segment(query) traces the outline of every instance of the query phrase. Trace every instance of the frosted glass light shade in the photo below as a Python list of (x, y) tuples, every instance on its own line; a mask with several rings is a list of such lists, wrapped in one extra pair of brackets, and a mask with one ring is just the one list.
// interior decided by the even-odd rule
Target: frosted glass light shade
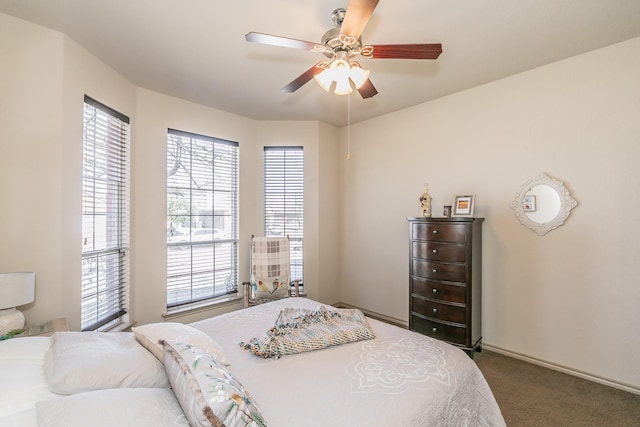
[(360, 89), (368, 79), (370, 74), (370, 70), (363, 69), (356, 63), (352, 63), (350, 72), (349, 77), (354, 84), (356, 89)]
[(326, 91), (329, 92), (334, 81), (333, 72), (329, 67), (320, 73), (315, 75), (314, 78), (320, 87)]
[(336, 82), (336, 86), (334, 92), (337, 95), (346, 95), (352, 92), (353, 90), (350, 83), (348, 78), (344, 78), (346, 79), (338, 80)]
[(334, 59), (328, 68), (319, 73), (314, 76), (314, 80), (327, 92), (333, 92), (338, 95), (346, 95), (351, 93), (354, 87), (358, 89), (363, 86), (369, 77), (370, 71), (365, 69), (361, 68), (357, 62), (349, 62), (344, 59)]

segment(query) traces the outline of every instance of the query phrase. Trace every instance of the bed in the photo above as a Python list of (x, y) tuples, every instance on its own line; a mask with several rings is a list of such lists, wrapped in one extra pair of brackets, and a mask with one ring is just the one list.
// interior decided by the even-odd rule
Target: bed
[[(104, 348), (85, 343), (65, 349), (74, 361), (51, 365), (55, 346), (62, 346), (62, 337), (72, 337), (74, 333), (58, 333), (52, 338), (15, 338), (0, 343), (0, 426), (74, 425), (161, 425), (208, 424), (188, 417), (198, 415), (209, 397), (193, 396), (189, 388), (200, 384), (187, 371), (205, 354), (216, 372), (224, 372), (226, 384), (237, 388), (232, 396), (245, 407), (244, 413), (259, 414), (251, 425), (267, 425), (272, 427), (313, 426), (504, 426), (505, 422), (488, 385), (474, 362), (461, 350), (446, 343), (366, 317), (366, 326), (375, 337), (319, 349), (274, 357), (259, 357), (249, 346), (251, 339), (264, 337), (286, 309), (312, 313), (326, 310), (340, 318), (341, 311), (305, 298), (288, 298), (196, 322), (183, 327), (211, 340), (215, 347), (208, 347), (196, 341), (186, 344), (164, 324), (146, 325), (134, 333), (94, 334), (115, 341), (114, 335), (122, 336), (122, 344), (110, 345), (104, 358)], [(108, 369), (80, 363), (76, 351), (92, 352), (95, 360), (109, 360)], [(128, 384), (109, 385), (110, 378), (91, 381), (99, 384), (67, 385), (76, 381), (86, 381), (88, 377), (119, 377), (126, 377)], [(135, 367), (134, 357), (126, 356), (127, 363), (118, 360), (121, 346), (145, 358), (142, 367)], [(190, 351), (190, 359), (180, 359), (180, 351)], [(124, 368), (132, 370), (137, 375), (119, 373)]]

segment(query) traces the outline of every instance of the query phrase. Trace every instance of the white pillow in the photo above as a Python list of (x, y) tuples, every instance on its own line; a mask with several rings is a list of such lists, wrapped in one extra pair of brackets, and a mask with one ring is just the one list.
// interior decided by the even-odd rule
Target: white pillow
[(138, 343), (133, 334), (128, 332), (112, 333), (90, 332), (56, 332), (51, 336), (52, 344), (46, 355), (44, 368), (48, 386), (51, 391), (61, 394), (71, 394), (102, 389), (126, 387), (169, 387), (163, 364)]
[(111, 427), (115, 426), (156, 427), (188, 427), (189, 424), (174, 395), (170, 389), (152, 388), (129, 388), (125, 389), (109, 389), (76, 394), (58, 399), (36, 402), (36, 408), (39, 426), (56, 427)]
[(174, 340), (192, 344), (210, 354), (220, 362), (225, 365), (230, 365), (231, 363), (221, 347), (213, 338), (201, 331), (185, 324), (169, 322), (155, 323), (132, 328), (136, 338), (142, 345), (150, 351), (161, 361), (163, 361), (163, 349), (159, 342), (161, 340)]
[(221, 364), (214, 357), (190, 344), (173, 341), (162, 341), (165, 368), (176, 397), (192, 427), (208, 426), (245, 427), (267, 427), (261, 411), (253, 399), (238, 380)]
[[(33, 409), (33, 402), (59, 396), (49, 390), (47, 384), (43, 368), (46, 355), (50, 347), (50, 337), (27, 337), (25, 338), (17, 338), (0, 341), (0, 425), (4, 427), (7, 422), (3, 417), (29, 408)], [(23, 425), (17, 423), (13, 425)]]

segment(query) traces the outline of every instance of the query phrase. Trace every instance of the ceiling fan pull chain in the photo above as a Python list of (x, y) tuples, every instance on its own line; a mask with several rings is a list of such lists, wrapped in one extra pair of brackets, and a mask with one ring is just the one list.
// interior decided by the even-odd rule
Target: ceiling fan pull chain
[(350, 152), (350, 100), (351, 94), (347, 95), (347, 143), (348, 147), (347, 160), (350, 160), (351, 157)]

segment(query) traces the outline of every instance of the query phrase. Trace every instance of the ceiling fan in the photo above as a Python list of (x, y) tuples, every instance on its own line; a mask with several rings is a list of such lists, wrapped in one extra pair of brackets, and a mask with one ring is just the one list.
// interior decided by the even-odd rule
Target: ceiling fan
[(324, 90), (341, 95), (350, 94), (355, 86), (363, 99), (374, 97), (378, 92), (369, 78), (369, 70), (363, 69), (353, 58), (359, 56), (368, 59), (437, 59), (442, 51), (441, 44), (406, 44), (362, 45), (361, 34), (380, 0), (350, 0), (346, 9), (338, 8), (331, 14), (335, 27), (329, 30), (322, 36), (321, 43), (317, 43), (254, 32), (246, 34), (245, 39), (250, 42), (305, 50), (322, 53), (329, 59), (318, 62), (282, 89), (285, 92), (294, 92), (313, 78)]

